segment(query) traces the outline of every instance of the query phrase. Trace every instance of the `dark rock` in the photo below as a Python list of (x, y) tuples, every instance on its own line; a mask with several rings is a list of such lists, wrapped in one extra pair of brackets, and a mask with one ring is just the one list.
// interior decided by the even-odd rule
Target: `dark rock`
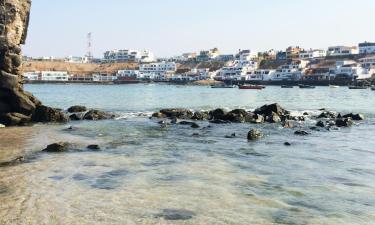
[(38, 106), (37, 107), (34, 114), (33, 113), (32, 120), (35, 122), (47, 122), (60, 123), (64, 123), (68, 122), (69, 119), (66, 114), (57, 109), (49, 107), (42, 105)]
[(224, 120), (214, 119), (216, 120), (212, 120), (208, 121), (211, 123), (218, 124), (225, 124), (230, 123), (230, 121)]
[(287, 142), (285, 142), (284, 145), (287, 146), (291, 146), (291, 143)]
[(153, 114), (152, 113), (152, 117), (157, 118), (164, 118), (167, 116), (162, 113), (158, 112), (157, 112)]
[(306, 112), (303, 113), (304, 116), (308, 116), (310, 114)]
[(160, 113), (164, 114), (167, 117), (171, 118), (186, 119), (191, 119), (194, 113), (187, 109), (182, 109), (176, 108), (174, 109), (164, 109), (160, 110)]
[(101, 149), (99, 145), (95, 144), (91, 144), (93, 145), (89, 145), (88, 144), (87, 149), (94, 150), (100, 150)]
[(74, 113), (69, 116), (70, 120), (75, 121), (83, 120), (84, 114), (85, 113)]
[(68, 150), (70, 146), (70, 144), (66, 142), (57, 142), (59, 143), (55, 143), (47, 146), (48, 147), (43, 150), (45, 152), (56, 153), (68, 151)]
[(327, 125), (322, 121), (318, 121), (316, 125), (318, 127), (324, 127)]
[(235, 138), (236, 137), (236, 133), (232, 133), (231, 135), (226, 135), (225, 138)]
[(158, 214), (157, 217), (161, 217), (165, 219), (166, 220), (188, 220), (193, 218), (193, 217), (197, 215), (193, 212), (188, 210), (176, 209), (164, 209), (161, 214)]
[(337, 127), (349, 127), (353, 125), (354, 124), (351, 118), (340, 118), (336, 120), (335, 123)]
[(194, 120), (207, 120), (209, 116), (208, 112), (195, 112), (192, 118)]
[(278, 103), (273, 103), (275, 104), (265, 105), (255, 110), (254, 113), (263, 115), (268, 116), (272, 114), (273, 113), (275, 113), (280, 116), (282, 115), (289, 114), (289, 112), (281, 107)]
[(264, 123), (265, 120), (263, 116), (258, 114), (253, 114), (252, 118), (251, 118), (250, 122), (253, 123), (257, 124)]
[(266, 121), (270, 123), (277, 123), (281, 122), (281, 119), (279, 115), (273, 112), (271, 112), (271, 114), (266, 117)]
[(251, 129), (248, 133), (247, 139), (252, 141), (253, 140), (257, 140), (263, 137), (263, 135), (261, 131), (257, 129)]
[(365, 116), (361, 114), (357, 114), (349, 113), (351, 114), (347, 114), (342, 117), (345, 118), (352, 118), (350, 119), (358, 121), (362, 120), (365, 120)]
[(227, 113), (226, 110), (219, 108), (209, 112), (209, 116), (210, 118), (208, 119), (213, 120), (223, 120), (227, 119), (225, 117)]
[(289, 120), (288, 120), (284, 122), (283, 123), (283, 128), (293, 128), (294, 126), (293, 122)]
[(194, 133), (193, 132), (192, 137), (199, 137), (201, 135), (198, 133)]
[(338, 114), (334, 112), (326, 111), (322, 112), (318, 117), (319, 118), (323, 118), (332, 119), (337, 118)]
[(187, 125), (192, 127), (193, 128), (199, 128), (200, 127), (197, 123), (186, 121), (182, 121), (177, 124), (183, 125)]
[(9, 113), (1, 115), (0, 116), (0, 123), (5, 125), (6, 126), (22, 126), (26, 125), (31, 122), (31, 117), (18, 113)]
[(320, 129), (318, 127), (314, 126), (315, 127), (311, 127), (308, 129), (316, 131), (320, 131)]
[(295, 133), (295, 135), (304, 136), (311, 134), (303, 130), (297, 130), (299, 131), (295, 131), (294, 135)]
[(113, 119), (115, 115), (107, 113), (102, 111), (96, 110), (90, 110), (84, 115), (83, 119), (86, 120), (95, 120), (93, 121), (100, 120), (104, 120)]
[(69, 107), (67, 111), (70, 113), (76, 113), (83, 112), (87, 111), (87, 108), (84, 106), (77, 105), (75, 106), (71, 106), (70, 109)]

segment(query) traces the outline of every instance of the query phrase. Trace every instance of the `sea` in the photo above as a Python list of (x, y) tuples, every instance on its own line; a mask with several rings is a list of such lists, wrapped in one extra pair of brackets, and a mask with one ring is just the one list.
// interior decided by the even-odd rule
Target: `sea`
[[(130, 224), (221, 224), (246, 225), (255, 224), (330, 225), (375, 224), (375, 90), (350, 90), (346, 87), (335, 88), (321, 87), (314, 89), (283, 89), (278, 86), (269, 86), (263, 90), (215, 89), (204, 86), (194, 86), (158, 84), (106, 85), (62, 84), (29, 84), (24, 86), (46, 105), (66, 110), (71, 105), (82, 105), (116, 114), (115, 120), (95, 121), (77, 121), (66, 124), (34, 125), (32, 129), (33, 134), (22, 151), (24, 162), (0, 167), (0, 224), (12, 225), (17, 224)], [(219, 108), (253, 110), (263, 105), (277, 103), (296, 115), (318, 115), (321, 108), (342, 113), (362, 113), (367, 118), (348, 128), (309, 130), (317, 121), (311, 117), (290, 129), (283, 128), (280, 124), (211, 124), (206, 121), (198, 121), (199, 129), (178, 125), (161, 126), (158, 119), (150, 119), (151, 114), (165, 108), (185, 108), (197, 111)], [(68, 141), (74, 146), (70, 151), (58, 154), (40, 152), (47, 145), (59, 141)], [(263, 139), (249, 142), (246, 137), (249, 130), (255, 128), (265, 133)], [(311, 134), (306, 136), (295, 136), (294, 131), (304, 129)], [(102, 150), (89, 150), (85, 147), (90, 144), (99, 144)], [(234, 133), (236, 137), (226, 138)]]

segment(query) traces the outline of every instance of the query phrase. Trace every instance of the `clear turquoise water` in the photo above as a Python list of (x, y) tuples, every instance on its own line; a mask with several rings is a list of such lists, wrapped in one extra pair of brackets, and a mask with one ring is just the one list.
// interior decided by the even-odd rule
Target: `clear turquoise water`
[[(38, 152), (44, 145), (54, 141), (69, 141), (76, 144), (78, 149), (83, 149), (87, 144), (96, 143), (102, 145), (102, 151), (74, 151), (64, 154), (52, 155), (35, 153), (36, 157), (28, 163), (0, 169), (0, 201), (5, 203), (0, 208), (0, 224), (22, 224), (28, 222), (32, 224), (375, 224), (375, 140), (372, 136), (375, 132), (375, 92), (368, 90), (331, 89), (327, 87), (319, 87), (313, 90), (296, 89), (282, 89), (278, 87), (268, 87), (262, 91), (164, 85), (139, 85), (119, 86), (75, 85), (29, 85), (25, 87), (48, 105), (63, 108), (78, 104), (114, 112), (122, 116), (118, 120), (108, 121), (71, 123), (79, 129), (72, 131), (63, 131), (68, 126), (38, 126), (42, 130), (29, 147), (29, 152)], [(181, 107), (199, 110), (220, 107), (253, 109), (267, 103), (278, 102), (288, 110), (315, 113), (321, 107), (342, 112), (363, 112), (367, 119), (354, 127), (335, 131), (313, 132), (310, 136), (298, 137), (293, 134), (295, 130), (283, 129), (279, 125), (225, 124), (208, 126), (208, 122), (199, 122), (202, 128), (196, 129), (180, 126), (159, 127), (156, 120), (150, 120), (147, 115), (161, 108), (172, 107)], [(172, 221), (162, 215), (166, 209), (186, 210), (194, 212), (190, 219)], [(254, 127), (261, 129), (266, 135), (261, 141), (248, 143), (246, 139), (247, 132)], [(238, 138), (228, 139), (224, 136), (236, 132)], [(287, 140), (293, 145), (288, 148), (282, 144)], [(307, 126), (316, 122), (307, 120)], [(192, 135), (199, 132), (198, 138)]]

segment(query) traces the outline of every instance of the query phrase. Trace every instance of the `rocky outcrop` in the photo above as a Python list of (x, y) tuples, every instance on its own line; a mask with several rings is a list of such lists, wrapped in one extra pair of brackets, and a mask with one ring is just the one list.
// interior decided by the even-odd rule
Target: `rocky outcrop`
[(43, 152), (56, 153), (64, 152), (69, 150), (70, 144), (66, 142), (60, 142), (52, 144), (51, 144), (46, 147), (43, 151)]
[[(25, 43), (28, 28), (31, 0), (0, 0), (0, 122), (8, 126), (13, 126), (24, 125), (31, 122), (56, 122), (48, 120), (48, 118), (57, 119), (54, 116), (41, 118), (39, 109), (44, 108), (50, 114), (61, 115), (61, 113), (55, 109), (43, 106), (41, 102), (30, 93), (24, 91), (22, 80), (22, 58), (21, 45)], [(39, 120), (34, 120), (36, 118)]]
[(260, 130), (256, 129), (252, 129), (248, 132), (247, 138), (250, 142), (251, 141), (257, 140), (263, 137), (263, 133)]

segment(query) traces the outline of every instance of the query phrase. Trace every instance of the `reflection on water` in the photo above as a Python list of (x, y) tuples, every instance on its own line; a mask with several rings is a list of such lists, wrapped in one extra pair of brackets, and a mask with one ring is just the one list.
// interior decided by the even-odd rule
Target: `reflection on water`
[[(246, 141), (246, 135), (252, 124), (211, 124), (200, 122), (201, 128), (195, 130), (185, 126), (172, 125), (162, 129), (156, 122), (145, 117), (127, 116), (129, 112), (148, 112), (159, 107), (157, 102), (136, 109), (135, 99), (130, 99), (128, 105), (118, 105), (112, 108), (124, 114), (125, 119), (110, 121), (73, 123), (75, 130), (64, 130), (65, 126), (43, 126), (42, 132), (27, 149), (34, 158), (24, 163), (0, 168), (0, 224), (372, 224), (375, 219), (375, 160), (374, 139), (369, 138), (375, 131), (374, 118), (370, 108), (363, 108), (369, 118), (361, 126), (329, 132), (313, 132), (311, 136), (299, 137), (293, 135), (294, 130), (283, 129), (276, 125), (259, 126), (267, 136), (263, 140), (250, 143)], [(219, 96), (213, 101), (209, 96), (206, 103), (201, 99), (193, 105), (186, 95), (195, 90), (197, 96), (214, 95), (214, 90), (203, 88), (177, 88), (155, 85), (144, 91), (159, 94), (167, 88), (169, 96), (185, 95), (185, 106), (191, 108), (205, 105), (211, 108), (230, 101)], [(63, 154), (36, 153), (45, 145), (54, 141), (69, 141), (75, 144), (77, 149)], [(103, 100), (84, 98), (71, 104), (97, 105), (102, 109), (113, 103), (103, 97)], [(31, 86), (40, 97), (48, 101), (51, 90), (46, 86)], [(299, 110), (301, 106), (294, 96), (282, 96), (292, 110)], [(346, 96), (340, 92), (335, 97), (327, 95), (324, 106), (335, 109), (335, 99)], [(266, 93), (262, 101), (279, 102), (279, 96)], [(101, 151), (89, 151), (84, 147), (93, 143), (101, 145)], [(231, 101), (231, 105), (245, 106), (245, 101), (239, 96)], [(317, 103), (303, 102), (306, 109), (315, 110)], [(350, 105), (337, 107), (345, 111), (358, 111)], [(57, 93), (73, 87), (53, 86)], [(254, 103), (246, 106), (253, 109), (263, 103)], [(112, 86), (122, 96), (126, 90), (119, 91), (120, 86)], [(139, 94), (141, 86), (131, 87)], [(285, 141), (291, 142), (292, 146), (283, 146)], [(68, 99), (72, 98), (73, 93), (67, 92)], [(235, 132), (235, 138), (225, 138)], [(374, 103), (367, 102), (369, 107), (375, 107)], [(64, 101), (56, 96), (56, 102)]]

